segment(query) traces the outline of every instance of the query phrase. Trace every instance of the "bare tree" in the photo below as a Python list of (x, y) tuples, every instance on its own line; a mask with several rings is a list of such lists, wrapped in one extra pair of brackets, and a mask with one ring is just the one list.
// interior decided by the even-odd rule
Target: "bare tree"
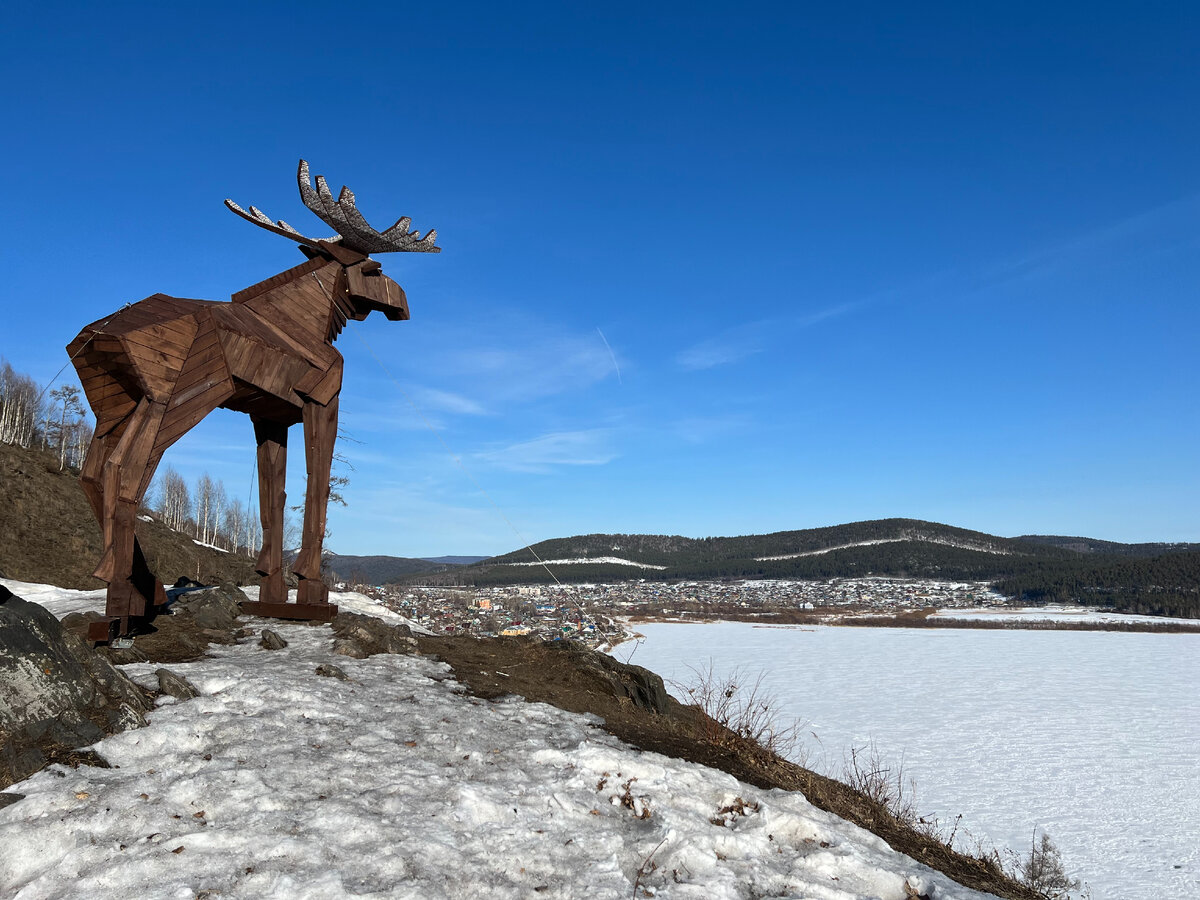
[(159, 476), (158, 502), (157, 511), (165, 525), (177, 531), (183, 531), (186, 527), (191, 511), (191, 499), (186, 482), (174, 468), (168, 466)]
[(41, 391), (38, 385), (32, 378), (15, 372), (5, 361), (0, 368), (0, 442), (15, 444), (26, 448), (32, 445), (36, 437), (37, 423), (41, 416)]
[[(74, 446), (73, 433), (81, 425), (84, 411), (80, 396), (80, 389), (73, 384), (65, 384), (50, 392), (53, 403), (47, 415), (48, 422), (47, 437), (57, 444), (60, 460), (60, 471), (66, 467), (68, 448)], [(57, 421), (50, 419), (57, 410)]]
[(246, 511), (240, 500), (235, 499), (226, 505), (222, 521), (222, 534), (225, 544), (225, 548), (234, 553), (240, 552), (244, 535)]
[(210, 476), (206, 473), (200, 477), (196, 487), (195, 496), (196, 529), (194, 537), (203, 543), (207, 543), (209, 523), (212, 516), (215, 494), (215, 484)]
[(208, 535), (203, 541), (216, 547), (220, 545), (220, 531), (223, 520), (224, 509), (227, 503), (227, 499), (223, 482), (218, 479), (212, 482), (210, 526)]
[(94, 434), (94, 427), (85, 420), (81, 420), (73, 430), (70, 454), (73, 461), (71, 465), (81, 469)]
[(253, 558), (256, 553), (256, 549), (262, 546), (263, 540), (261, 522), (258, 516), (252, 510), (248, 510), (245, 525), (245, 551), (247, 556)]

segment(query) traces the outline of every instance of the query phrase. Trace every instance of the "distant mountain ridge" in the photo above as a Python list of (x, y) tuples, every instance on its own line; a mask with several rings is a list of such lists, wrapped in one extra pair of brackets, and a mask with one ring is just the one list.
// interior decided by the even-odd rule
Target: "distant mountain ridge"
[(429, 573), (434, 574), (451, 570), (467, 564), (487, 559), (481, 556), (449, 556), (430, 559), (396, 557), (383, 555), (363, 556), (332, 554), (325, 555), (325, 565), (339, 580), (373, 584), (383, 584), (396, 581), (406, 576), (418, 573)]
[(877, 576), (989, 581), (1009, 595), (1031, 601), (1079, 601), (1131, 611), (1200, 617), (1200, 544), (1124, 544), (1079, 537), (1039, 536), (1006, 538), (932, 522), (909, 519), (883, 519), (821, 528), (732, 537), (691, 538), (675, 535), (590, 534), (549, 540), (474, 564), (440, 573), (420, 573), (401, 580), (429, 583), (484, 585), (660, 579), (781, 578), (810, 579)]

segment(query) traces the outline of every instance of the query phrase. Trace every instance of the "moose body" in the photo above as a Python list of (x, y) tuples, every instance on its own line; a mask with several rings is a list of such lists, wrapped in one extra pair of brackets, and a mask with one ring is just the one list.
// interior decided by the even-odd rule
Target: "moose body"
[[(277, 227), (252, 206), (248, 215), (229, 200), (230, 208), (256, 224), (300, 242), (308, 261), (234, 294), (230, 303), (153, 295), (83, 329), (68, 348), (97, 421), (93, 440), (83, 467), (80, 481), (103, 530), (104, 553), (95, 575), (108, 583), (106, 618), (88, 635), (98, 641), (137, 631), (165, 602), (165, 591), (147, 565), (134, 530), (137, 511), (164, 451), (219, 406), (249, 414), (257, 443), (263, 546), (255, 568), (262, 577), (259, 601), (248, 611), (291, 618), (328, 619), (336, 610), (328, 602), (320, 571), (342, 376), (342, 356), (332, 345), (346, 322), (381, 310), (390, 321), (410, 318), (404, 292), (368, 254), (368, 250), (436, 250), (433, 230), (423, 239), (408, 232), (406, 218), (382, 234), (369, 230), (377, 245), (359, 233), (364, 225), (346, 188), (335, 202), (320, 176), (314, 193), (303, 160), (300, 169), (301, 194), (308, 206), (346, 233), (328, 241), (303, 238), (281, 221)], [(297, 603), (289, 605), (283, 575), (283, 531), (288, 428), (303, 423), (308, 477), (301, 550), (292, 568), (299, 580)]]

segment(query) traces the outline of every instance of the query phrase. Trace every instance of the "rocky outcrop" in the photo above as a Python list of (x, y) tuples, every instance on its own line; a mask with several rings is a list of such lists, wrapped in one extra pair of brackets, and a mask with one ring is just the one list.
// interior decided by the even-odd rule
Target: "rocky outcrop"
[(417, 644), (408, 626), (403, 624), (391, 625), (378, 618), (340, 611), (330, 623), (335, 636), (333, 653), (360, 659), (379, 653), (390, 653), (397, 654), (414, 652)]
[(549, 648), (571, 656), (575, 666), (580, 672), (591, 676), (608, 687), (613, 696), (619, 699), (626, 698), (636, 706), (662, 715), (668, 711), (668, 695), (661, 676), (643, 667), (621, 662), (605, 654), (596, 652), (567, 641), (548, 643)]
[(145, 724), (144, 714), (151, 708), (147, 694), (75, 635), (64, 630), (58, 620), (42, 607), (14, 595), (0, 585), (0, 788), (24, 779), (50, 762), (88, 758), (76, 749), (95, 743), (106, 735)]
[[(115, 664), (150, 661), (172, 663), (193, 661), (204, 656), (210, 643), (231, 644), (244, 634), (237, 620), (240, 613), (239, 602), (246, 599), (244, 592), (234, 584), (226, 583), (219, 586), (193, 591), (179, 595), (166, 612), (159, 615), (152, 621), (153, 631), (137, 636), (131, 648), (100, 647), (98, 652)], [(89, 622), (103, 618), (99, 613), (74, 613), (63, 618), (63, 627), (81, 637), (86, 635)]]

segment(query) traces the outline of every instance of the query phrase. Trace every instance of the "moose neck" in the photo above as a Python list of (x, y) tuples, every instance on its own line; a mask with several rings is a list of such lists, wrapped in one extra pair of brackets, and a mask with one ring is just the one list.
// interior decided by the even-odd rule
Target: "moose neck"
[(315, 256), (305, 262), (234, 294), (231, 299), (235, 303), (244, 304), (259, 316), (296, 339), (306, 343), (318, 342), (333, 344), (347, 318), (347, 313), (333, 300), (343, 268), (339, 262), (320, 256)]

